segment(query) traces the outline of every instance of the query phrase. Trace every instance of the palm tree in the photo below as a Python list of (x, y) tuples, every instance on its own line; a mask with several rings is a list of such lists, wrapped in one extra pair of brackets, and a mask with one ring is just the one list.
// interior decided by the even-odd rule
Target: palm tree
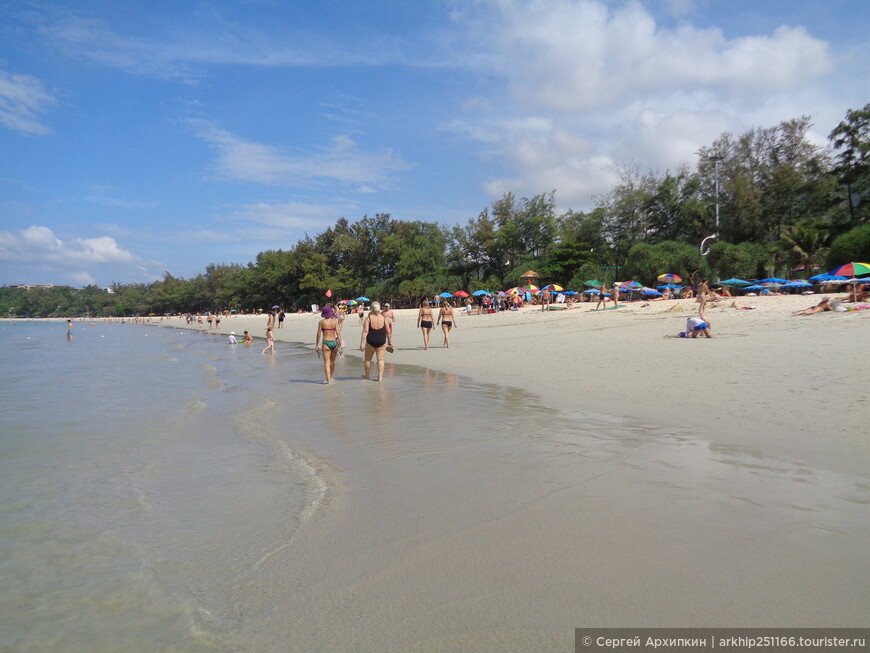
[(806, 276), (810, 276), (813, 264), (827, 251), (828, 232), (815, 224), (807, 222), (799, 222), (786, 230), (782, 236), (783, 249), (792, 254), (804, 268)]

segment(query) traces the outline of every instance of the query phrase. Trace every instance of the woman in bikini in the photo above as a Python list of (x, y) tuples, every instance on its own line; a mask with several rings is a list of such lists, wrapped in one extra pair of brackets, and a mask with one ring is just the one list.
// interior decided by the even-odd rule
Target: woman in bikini
[(427, 299), (423, 299), (421, 302), (418, 317), (418, 328), (421, 328), (423, 336), (424, 348), (426, 351), (429, 347), (429, 339), (430, 333), (433, 327), (434, 317), (431, 308)]
[(445, 299), (445, 301), (439, 312), (438, 324), (441, 324), (444, 335), (444, 343), (442, 347), (449, 348), (449, 332), (453, 327), (455, 323), (455, 315), (452, 306)]
[(373, 356), (376, 352), (379, 375), (378, 381), (382, 380), (385, 366), (384, 357), (384, 352), (388, 347), (392, 352), (392, 335), (390, 324), (382, 313), (379, 302), (372, 302), (369, 315), (364, 318), (360, 344), (360, 350), (364, 352), (364, 374), (362, 378), (368, 380), (370, 376), (370, 370)]
[(327, 384), (331, 383), (335, 366), (335, 361), (339, 353), (341, 344), (340, 329), (340, 323), (334, 316), (334, 311), (331, 306), (323, 306), (321, 313), (322, 318), (318, 323), (316, 336), (315, 351), (321, 353), (320, 344), (322, 338), (324, 347), (323, 351), (324, 371)]

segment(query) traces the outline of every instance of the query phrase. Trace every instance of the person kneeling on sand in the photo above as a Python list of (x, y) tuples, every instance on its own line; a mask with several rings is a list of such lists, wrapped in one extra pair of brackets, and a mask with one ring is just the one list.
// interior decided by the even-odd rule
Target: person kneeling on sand
[(701, 316), (688, 318), (686, 325), (686, 331), (680, 334), (681, 337), (687, 337), (696, 338), (702, 333), (708, 338), (712, 338), (711, 326), (705, 313), (700, 315)]

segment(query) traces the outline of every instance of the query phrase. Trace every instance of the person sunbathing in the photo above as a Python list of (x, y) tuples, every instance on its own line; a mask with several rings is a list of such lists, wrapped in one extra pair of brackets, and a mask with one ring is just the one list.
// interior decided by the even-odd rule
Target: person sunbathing
[(825, 297), (816, 305), (794, 313), (794, 316), (815, 314), (816, 313), (835, 310), (831, 303), (829, 297)]

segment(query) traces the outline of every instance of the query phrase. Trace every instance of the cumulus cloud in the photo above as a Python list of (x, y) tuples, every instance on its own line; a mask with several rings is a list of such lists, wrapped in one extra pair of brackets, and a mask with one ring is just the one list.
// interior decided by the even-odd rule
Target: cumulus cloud
[(0, 124), (10, 129), (24, 133), (40, 135), (48, 134), (52, 131), (39, 121), (39, 115), (45, 112), (47, 107), (55, 103), (56, 99), (46, 91), (41, 81), (35, 77), (28, 75), (12, 74), (0, 69)]
[(213, 166), (214, 174), (220, 179), (255, 183), (277, 186), (291, 186), (302, 187), (328, 181), (350, 184), (364, 184), (382, 186), (390, 182), (394, 173), (408, 168), (407, 164), (390, 149), (386, 148), (378, 152), (365, 152), (349, 136), (337, 135), (329, 145), (314, 151), (292, 153), (283, 151), (272, 145), (253, 142), (231, 133), (208, 121), (195, 120), (190, 121), (201, 138), (213, 146), (217, 152), (217, 159)]
[(657, 25), (653, 17), (637, 2), (612, 10), (606, 3), (590, 0), (536, 0), (531, 2), (506, 0), (498, 3), (497, 22), (488, 29), (481, 24), (479, 35), (502, 55), (502, 70), (520, 103), (563, 111), (597, 109), (623, 102), (626, 97), (667, 93), (692, 88), (706, 88), (721, 94), (742, 94), (748, 98), (757, 93), (788, 90), (829, 71), (833, 65), (826, 42), (811, 37), (803, 27), (780, 26), (771, 34), (727, 39), (719, 29), (701, 29), (685, 24), (670, 30)]
[(68, 241), (63, 241), (56, 237), (52, 230), (43, 226), (33, 226), (16, 233), (5, 231), (0, 232), (0, 261), (34, 261), (71, 265), (111, 263), (136, 263), (136, 257), (128, 251), (121, 248), (113, 238), (105, 236), (93, 238), (78, 238)]
[[(622, 165), (635, 161), (643, 171), (673, 169), (682, 161), (694, 161), (694, 152), (726, 130), (738, 132), (759, 124), (768, 125), (807, 113), (807, 103), (797, 98), (832, 72), (834, 59), (827, 43), (810, 35), (804, 27), (782, 25), (769, 33), (727, 38), (720, 29), (695, 27), (683, 20), (674, 28), (661, 26), (639, 2), (607, 3), (597, 0), (485, 0), (456, 6), (454, 19), (467, 30), (467, 40), (491, 55), (474, 58), (488, 66), (487, 71), (504, 81), (506, 96), (492, 105), (470, 96), (465, 103), (466, 114), (442, 125), (482, 144), (482, 157), (499, 159), (510, 172), (503, 177), (488, 180), (484, 189), (493, 196), (508, 191), (525, 196), (556, 189), (558, 203), (576, 208), (590, 208), (593, 195), (606, 194)], [(672, 15), (686, 17), (693, 12), (693, 3), (674, 0), (667, 7)]]

